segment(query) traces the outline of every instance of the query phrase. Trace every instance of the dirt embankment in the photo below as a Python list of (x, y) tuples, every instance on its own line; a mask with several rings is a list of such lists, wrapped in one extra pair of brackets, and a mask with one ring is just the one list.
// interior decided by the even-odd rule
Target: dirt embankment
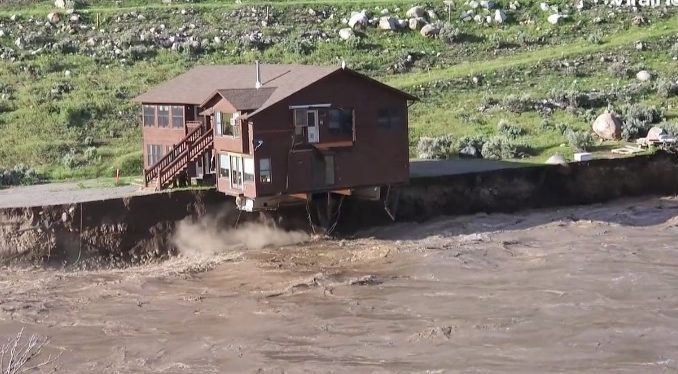
[[(0, 210), (0, 259), (3, 263), (18, 262), (87, 266), (94, 265), (117, 266), (144, 263), (165, 258), (176, 253), (175, 230), (179, 221), (197, 222), (203, 227), (193, 227), (195, 233), (182, 236), (182, 244), (201, 244), (202, 232), (213, 233), (220, 243), (231, 243), (239, 237), (229, 230), (237, 222), (264, 220), (268, 225), (285, 229), (310, 230), (305, 207), (290, 208), (267, 214), (248, 214), (235, 211), (231, 199), (215, 191), (180, 191), (170, 193), (146, 195), (76, 204)], [(565, 166), (539, 166), (443, 177), (413, 179), (410, 184), (393, 191), (391, 204), (399, 221), (424, 221), (440, 215), (454, 215), (478, 212), (508, 212), (524, 209), (600, 202), (626, 196), (678, 194), (678, 159), (673, 155), (659, 153), (654, 155), (627, 159), (603, 160)], [(384, 202), (368, 202), (349, 199), (343, 205), (336, 232), (344, 235), (370, 227), (389, 223), (390, 219), (384, 210)], [(271, 236), (260, 229), (249, 237)]]

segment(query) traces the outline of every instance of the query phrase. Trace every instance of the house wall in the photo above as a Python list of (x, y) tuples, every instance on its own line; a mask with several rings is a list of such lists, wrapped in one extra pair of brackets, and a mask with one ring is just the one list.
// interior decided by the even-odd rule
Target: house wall
[[(148, 165), (148, 145), (161, 145), (161, 157), (167, 153), (167, 149), (180, 141), (186, 134), (186, 130), (185, 126), (178, 128), (170, 126), (165, 128), (158, 127), (157, 122), (152, 126), (145, 126), (143, 122), (143, 105), (164, 105), (175, 106), (180, 105), (186, 107), (184, 104), (162, 104), (144, 103), (140, 108), (142, 115), (141, 125), (143, 138), (143, 144), (144, 166), (147, 168), (153, 165)], [(184, 123), (190, 115), (188, 115), (184, 109)]]
[[(253, 122), (253, 142), (263, 141), (262, 146), (254, 152), (256, 171), (255, 178), (257, 196), (268, 196), (280, 193), (295, 193), (403, 183), (409, 180), (409, 155), (407, 109), (407, 99), (396, 92), (346, 71), (340, 71), (321, 80), (251, 118)], [(294, 135), (293, 114), (289, 107), (296, 105), (329, 104), (335, 107), (354, 109), (355, 133), (355, 142), (352, 146), (318, 150), (314, 149), (300, 150), (291, 149), (292, 139)], [(317, 166), (326, 155), (334, 155), (335, 184), (319, 186), (313, 179), (318, 179)], [(382, 108), (396, 108), (402, 112), (401, 127), (387, 129), (377, 125), (378, 112)], [(258, 164), (261, 158), (271, 158), (272, 183), (260, 183)], [(322, 137), (323, 131), (321, 127), (320, 143), (328, 141)]]

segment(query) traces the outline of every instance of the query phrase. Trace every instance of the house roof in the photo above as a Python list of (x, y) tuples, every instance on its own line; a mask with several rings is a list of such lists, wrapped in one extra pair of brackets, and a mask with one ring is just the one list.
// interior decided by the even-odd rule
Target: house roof
[[(256, 109), (249, 116), (253, 115), (306, 87), (342, 69), (334, 66), (291, 65), (275, 64), (260, 64), (260, 72), (261, 88), (255, 89), (256, 75), (255, 64), (248, 65), (208, 65), (198, 66), (178, 76), (155, 87), (133, 99), (135, 102), (159, 104), (190, 104), (201, 105), (218, 93), (238, 109), (245, 110)], [(392, 90), (400, 93), (409, 99), (415, 100), (415, 97), (367, 77), (346, 69), (352, 73), (373, 81)]]

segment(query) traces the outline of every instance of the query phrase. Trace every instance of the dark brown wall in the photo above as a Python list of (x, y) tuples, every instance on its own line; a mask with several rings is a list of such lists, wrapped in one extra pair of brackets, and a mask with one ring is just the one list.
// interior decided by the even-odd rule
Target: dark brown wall
[[(409, 155), (408, 144), (407, 99), (398, 93), (373, 82), (368, 81), (349, 72), (340, 71), (312, 85), (253, 117), (253, 141), (263, 140), (264, 144), (255, 152), (257, 195), (264, 196), (285, 193), (307, 192), (313, 190), (312, 157), (322, 158), (322, 154), (333, 154), (335, 158), (335, 185), (325, 188), (330, 189), (403, 183), (409, 179)], [(294, 131), (292, 110), (288, 106), (297, 105), (324, 104), (329, 103), (336, 107), (353, 108), (354, 112), (356, 143), (351, 147), (343, 147), (321, 152), (317, 151), (290, 152), (291, 140)], [(378, 110), (384, 107), (399, 107), (403, 115), (402, 128), (385, 129), (377, 126)], [(271, 158), (273, 178), (271, 184), (259, 184), (258, 163), (259, 158)], [(288, 176), (290, 189), (286, 190)]]

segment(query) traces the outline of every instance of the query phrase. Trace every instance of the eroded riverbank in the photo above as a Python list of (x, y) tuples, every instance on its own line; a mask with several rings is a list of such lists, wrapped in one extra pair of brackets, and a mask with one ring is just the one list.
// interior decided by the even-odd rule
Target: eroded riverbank
[(129, 269), (70, 272), (3, 268), (0, 277), (0, 336), (9, 336), (21, 328), (52, 337), (51, 350), (62, 351), (61, 366), (65, 372), (136, 372), (159, 373), (204, 372), (332, 372), (336, 373), (375, 372), (650, 372), (678, 370), (678, 300), (675, 289), (678, 273), (675, 238), (678, 233), (678, 200), (674, 198), (646, 198), (605, 204), (510, 214), (479, 215), (437, 219), (423, 224), (403, 223), (362, 233), (355, 239), (336, 241), (311, 240), (300, 244), (249, 249), (236, 247), (204, 257), (181, 257)]

